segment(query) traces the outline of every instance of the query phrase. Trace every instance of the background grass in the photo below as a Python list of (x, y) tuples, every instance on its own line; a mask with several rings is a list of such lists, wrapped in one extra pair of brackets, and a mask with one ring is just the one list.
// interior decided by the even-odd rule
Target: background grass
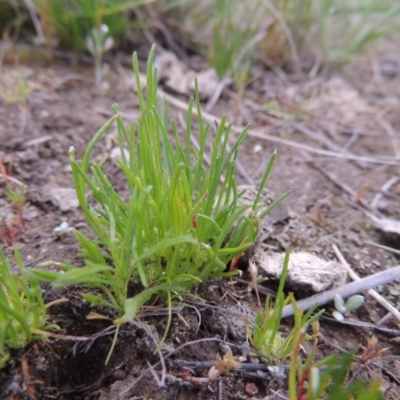
[(334, 64), (348, 62), (363, 50), (371, 50), (377, 39), (400, 33), (400, 4), (393, 0), (303, 0), (204, 0), (197, 2), (185, 0), (124, 0), (90, 0), (86, 1), (72, 0), (1, 0), (0, 5), (0, 30), (4, 39), (25, 37), (32, 40), (38, 35), (50, 47), (62, 47), (71, 49), (77, 54), (87, 52), (86, 38), (94, 28), (98, 29), (101, 24), (107, 24), (110, 35), (118, 46), (127, 45), (131, 49), (146, 33), (176, 47), (202, 53), (221, 78), (227, 75), (233, 76), (249, 62), (259, 62), (297, 69), (311, 69), (315, 64), (327, 66)]

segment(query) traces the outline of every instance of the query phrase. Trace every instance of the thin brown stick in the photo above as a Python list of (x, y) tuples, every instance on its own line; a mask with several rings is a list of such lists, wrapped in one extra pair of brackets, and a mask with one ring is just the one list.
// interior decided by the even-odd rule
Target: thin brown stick
[(387, 191), (400, 180), (400, 177), (395, 175), (386, 182), (385, 183), (381, 188), (380, 192), (376, 193), (370, 204), (370, 206), (371, 210), (376, 211), (378, 207), (378, 205), (380, 201), (383, 197), (386, 191)]
[(46, 304), (45, 306), (46, 310), (52, 307), (53, 306), (64, 303), (69, 302), (69, 299), (67, 298), (60, 298)]
[(91, 339), (90, 337), (76, 336), (67, 335), (52, 333), (54, 332), (45, 331), (38, 329), (32, 329), (32, 333), (39, 336), (44, 336), (47, 338), (51, 337), (52, 338), (64, 340), (81, 341), (87, 341)]
[(397, 135), (395, 130), (391, 124), (385, 119), (385, 115), (391, 110), (386, 108), (378, 113), (375, 118), (375, 119), (385, 130), (390, 138), (391, 139), (393, 148), (396, 158), (400, 158), (400, 144), (397, 139)]

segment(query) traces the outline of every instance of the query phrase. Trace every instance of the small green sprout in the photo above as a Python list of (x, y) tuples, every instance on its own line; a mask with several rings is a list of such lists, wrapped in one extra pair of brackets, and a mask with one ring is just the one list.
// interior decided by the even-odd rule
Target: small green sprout
[[(252, 345), (261, 355), (261, 359), (268, 362), (272, 360), (281, 360), (289, 356), (292, 352), (295, 342), (303, 328), (311, 324), (315, 321), (323, 314), (324, 309), (313, 315), (316, 306), (312, 307), (303, 317), (303, 312), (298, 309), (297, 304), (292, 293), (285, 297), (283, 290), (288, 268), (290, 251), (287, 249), (283, 268), (274, 306), (271, 303), (269, 295), (266, 300), (264, 312), (257, 312), (256, 321), (252, 331), (247, 324), (247, 334)], [(280, 323), (281, 325), (283, 307), (291, 303), (294, 309), (294, 327), (285, 339), (279, 332)]]
[(345, 302), (341, 295), (336, 294), (334, 299), (334, 303), (336, 310), (332, 314), (335, 319), (339, 321), (343, 321), (345, 319), (345, 315), (350, 312), (355, 310), (362, 306), (364, 301), (364, 297), (360, 295), (353, 295)]
[(102, 24), (97, 28), (93, 28), (90, 33), (86, 39), (86, 44), (87, 48), (92, 55), (94, 59), (95, 75), (95, 84), (97, 88), (100, 88), (103, 73), (102, 60), (103, 54), (110, 50), (114, 45), (114, 39), (110, 36), (108, 27), (106, 24)]

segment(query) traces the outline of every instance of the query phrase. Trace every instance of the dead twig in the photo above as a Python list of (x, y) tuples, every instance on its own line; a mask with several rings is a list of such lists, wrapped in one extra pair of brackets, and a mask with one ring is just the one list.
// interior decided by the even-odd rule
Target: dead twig
[(225, 88), (226, 87), (232, 83), (232, 79), (230, 77), (226, 77), (220, 81), (215, 89), (213, 94), (208, 101), (205, 107), (205, 111), (210, 111), (215, 105), (219, 99), (222, 93)]
[[(384, 250), (396, 254), (400, 255), (400, 250), (395, 249), (391, 247), (386, 246), (373, 242), (369, 241), (365, 241), (364, 243)], [(377, 322), (377, 326), (381, 326), (387, 323), (393, 316), (394, 315), (390, 312), (389, 312)], [(395, 308), (399, 311), (400, 311), (400, 305)]]
[[(309, 310), (313, 305), (317, 304), (320, 306), (332, 301), (337, 294), (345, 298), (361, 293), (370, 289), (373, 287), (390, 283), (400, 278), (400, 265), (380, 272), (361, 279), (344, 285), (338, 288), (336, 288), (320, 293), (316, 294), (308, 298), (297, 301), (297, 306), (299, 310)], [(283, 308), (282, 315), (282, 319), (294, 315), (293, 306), (289, 305)]]
[(270, 388), (269, 389), (273, 395), (277, 398), (279, 398), (283, 400), (289, 400), (289, 398)]
[[(378, 293), (373, 289), (369, 289), (367, 292), (384, 307), (392, 313), (400, 321), (400, 312), (392, 305)], [(353, 270), (347, 262), (337, 246), (334, 243), (332, 247), (334, 251), (336, 256), (342, 264), (347, 270), (350, 277), (355, 281), (360, 281), (361, 279)]]
[[(381, 326), (386, 324), (393, 316), (393, 313), (389, 312), (377, 322), (377, 326)], [(400, 305), (396, 307), (396, 310), (400, 311)]]
[(400, 221), (394, 219), (386, 218), (381, 217), (378, 212), (372, 213), (369, 205), (362, 197), (362, 188), (359, 192), (355, 192), (350, 186), (345, 183), (341, 181), (333, 174), (327, 171), (314, 161), (311, 158), (308, 154), (301, 152), (304, 158), (310, 162), (314, 167), (327, 177), (340, 188), (351, 196), (353, 201), (350, 203), (353, 207), (362, 206), (358, 207), (364, 214), (367, 217), (372, 221), (377, 228), (383, 231), (398, 234), (400, 231)]
[(33, 24), (40, 43), (42, 44), (46, 43), (46, 38), (39, 18), (37, 14), (35, 9), (35, 5), (33, 4), (32, 0), (24, 0), (25, 7), (27, 8), (29, 14)]
[[(21, 187), (26, 188), (26, 185), (20, 181), (18, 179), (14, 178), (7, 173), (0, 173), (0, 178), (2, 178), (6, 183), (9, 182), (17, 185)], [(0, 158), (0, 162), (1, 164), (1, 160)]]
[(26, 393), (28, 397), (34, 400), (38, 399), (37, 398), (37, 393), (35, 389), (34, 384), (37, 383), (43, 384), (43, 381), (39, 380), (32, 380), (30, 376), (28, 362), (26, 356), (27, 353), (21, 356), (21, 363), (24, 382), (24, 384), (26, 388)]
[(41, 137), (29, 140), (24, 143), (26, 147), (31, 146), (36, 146), (42, 143), (44, 143), (53, 139), (53, 136), (51, 135), (44, 135), (46, 136), (41, 136)]
[(379, 369), (383, 369), (381, 370), (386, 374), (399, 386), (400, 386), (400, 380), (397, 374), (395, 373), (398, 371), (394, 370), (394, 374), (391, 370), (380, 363), (374, 362), (370, 363), (375, 367)]
[(22, 137), (28, 124), (28, 123), (29, 112), (25, 104), (18, 104), (18, 109), (19, 107), (21, 117), (20, 118), (20, 124), (17, 133), (15, 134), (17, 138), (18, 137)]
[(370, 209), (373, 211), (377, 211), (379, 203), (387, 191), (400, 180), (400, 176), (394, 176), (388, 180), (381, 188), (380, 192), (376, 193), (370, 204)]
[[(350, 126), (344, 124), (339, 121), (333, 120), (323, 115), (317, 115), (312, 112), (305, 110), (299, 106), (293, 104), (277, 96), (277, 101), (282, 105), (299, 113), (303, 114), (312, 119), (317, 121), (324, 122), (330, 124), (334, 126), (340, 126), (342, 133), (349, 135), (355, 135), (353, 134), (364, 136), (375, 137), (383, 139), (389, 139), (385, 133), (377, 131), (377, 132), (364, 129), (358, 127), (354, 128)], [(400, 137), (396, 137), (391, 139), (399, 141)]]
[(386, 246), (373, 242), (369, 241), (365, 241), (364, 243), (381, 249), (400, 255), (400, 250), (395, 249), (391, 247)]
[[(327, 148), (332, 151), (338, 152), (338, 153), (347, 155), (356, 156), (354, 154), (348, 151), (335, 143), (327, 137), (326, 137), (322, 131), (314, 131), (305, 125), (298, 122), (291, 123), (293, 128), (297, 130), (311, 138)], [(365, 169), (367, 163), (357, 160), (352, 160), (361, 168)]]
[(400, 144), (397, 139), (397, 134), (395, 130), (391, 124), (384, 118), (386, 114), (391, 110), (387, 108), (381, 111), (376, 115), (375, 119), (385, 130), (390, 138), (391, 139), (393, 148), (396, 158), (400, 158)]
[(85, 76), (75, 73), (70, 73), (65, 75), (61, 78), (56, 79), (51, 85), (52, 89), (56, 91), (61, 88), (64, 84), (72, 80), (77, 81), (84, 83), (88, 80)]
[(219, 380), (218, 385), (218, 390), (217, 399), (219, 400), (223, 400), (223, 380)]
[(93, 344), (95, 340), (101, 337), (114, 334), (117, 328), (114, 324), (100, 331), (89, 337), (77, 337), (73, 336), (61, 335), (59, 336), (66, 336), (64, 337), (59, 337), (60, 339), (67, 340), (75, 340), (78, 342), (73, 346), (72, 351), (73, 355), (76, 356), (77, 353), (80, 345), (82, 345), (82, 352), (83, 350), (86, 354), (87, 353)]
[(160, 359), (160, 363), (162, 367), (161, 372), (161, 378), (159, 378), (157, 373), (152, 365), (146, 359), (146, 362), (151, 373), (159, 388), (163, 388), (165, 387), (166, 369), (165, 362), (161, 352), (158, 352)]
[[(240, 372), (252, 370), (253, 371), (270, 371), (271, 367), (276, 369), (276, 365), (269, 365), (262, 363), (241, 363), (240, 367), (232, 370)], [(216, 363), (211, 361), (201, 362), (194, 361), (178, 360), (173, 360), (174, 364), (184, 367), (188, 367), (196, 369), (209, 369)], [(288, 365), (283, 365), (279, 364), (279, 368), (283, 368), (283, 369), (287, 370), (291, 367)]]
[(358, 204), (364, 207), (365, 209), (370, 210), (369, 206), (358, 194), (358, 193), (345, 183), (339, 180), (333, 173), (329, 172), (325, 169), (319, 164), (311, 158), (311, 156), (306, 153), (302, 151), (300, 153), (306, 160), (308, 162), (316, 169), (335, 184), (338, 187), (346, 193), (350, 195), (354, 203), (354, 205)]
[(377, 324), (374, 324), (366, 322), (351, 319), (347, 318), (341, 321), (338, 321), (337, 319), (329, 317), (322, 315), (321, 318), (322, 319), (333, 322), (342, 324), (343, 325), (354, 326), (360, 328), (368, 329), (372, 329), (380, 331), (380, 332), (395, 336), (397, 336), (396, 337), (400, 335), (400, 331), (398, 330), (387, 328), (382, 327)]

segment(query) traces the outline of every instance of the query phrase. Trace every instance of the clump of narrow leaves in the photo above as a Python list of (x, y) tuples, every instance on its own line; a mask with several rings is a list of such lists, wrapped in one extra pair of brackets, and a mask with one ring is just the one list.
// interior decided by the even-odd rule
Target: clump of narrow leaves
[[(76, 161), (74, 148), (70, 151), (72, 172), (78, 199), (87, 221), (95, 236), (95, 241), (77, 230), (75, 234), (81, 245), (84, 266), (80, 268), (63, 264), (63, 274), (36, 269), (35, 275), (58, 286), (82, 284), (89, 288), (99, 288), (101, 293), (86, 293), (82, 296), (94, 306), (102, 306), (115, 310), (119, 317), (113, 322), (118, 326), (126, 322), (132, 322), (140, 308), (152, 298), (162, 297), (170, 308), (174, 300), (205, 280), (232, 276), (236, 271), (226, 271), (227, 264), (254, 244), (259, 230), (260, 221), (286, 194), (267, 207), (263, 206), (266, 200), (260, 195), (274, 163), (275, 153), (271, 159), (253, 204), (242, 204), (240, 199), (244, 192), (239, 190), (234, 173), (238, 150), (246, 136), (246, 129), (235, 138), (231, 137), (229, 126), (224, 118), (215, 133), (203, 122), (198, 92), (195, 101), (189, 103), (186, 131), (182, 140), (174, 123), (168, 120), (166, 104), (157, 100), (157, 71), (153, 68), (154, 46), (148, 59), (146, 93), (142, 89), (137, 57), (133, 54), (133, 64), (141, 117), (126, 127), (116, 106), (112, 107), (116, 113), (96, 134), (87, 147), (81, 162)], [(130, 195), (124, 197), (117, 191), (104, 171), (107, 160), (94, 161), (93, 150), (104, 134), (114, 123), (117, 127), (121, 157), (118, 165)], [(198, 116), (198, 145), (194, 145), (192, 115), (194, 102)], [(88, 196), (94, 200), (89, 205)]]

